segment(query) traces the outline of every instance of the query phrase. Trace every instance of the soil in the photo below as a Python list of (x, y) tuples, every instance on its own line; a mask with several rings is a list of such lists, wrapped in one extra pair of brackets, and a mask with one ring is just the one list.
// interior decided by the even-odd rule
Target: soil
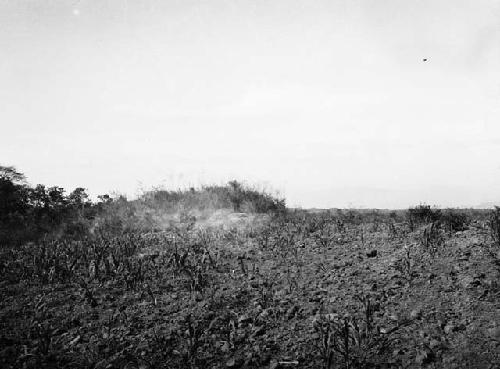
[[(328, 222), (322, 230), (311, 232), (302, 228), (302, 221), (278, 222), (267, 217), (257, 220), (253, 217), (242, 226), (220, 228), (223, 221), (215, 217), (210, 227), (143, 234), (141, 246), (130, 259), (142, 268), (140, 272), (130, 267), (105, 267), (103, 260), (81, 257), (69, 276), (59, 274), (49, 262), (44, 279), (28, 250), (38, 246), (30, 245), (15, 251), (3, 250), (0, 289), (0, 368), (326, 368), (500, 368), (500, 263), (487, 232), (477, 221), (461, 232), (443, 232), (444, 241), (432, 250), (426, 249), (420, 241), (422, 229), (409, 232), (402, 223), (392, 228), (384, 223), (347, 224), (341, 229)], [(355, 327), (357, 321), (366, 328), (368, 320), (372, 326), (369, 334), (349, 337), (352, 341), (349, 358), (335, 339), (342, 337), (342, 326)], [(123, 235), (115, 244), (137, 242)]]

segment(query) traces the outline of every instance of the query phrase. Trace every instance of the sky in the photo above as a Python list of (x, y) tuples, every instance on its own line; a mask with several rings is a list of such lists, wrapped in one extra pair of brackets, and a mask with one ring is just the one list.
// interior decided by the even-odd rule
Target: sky
[(171, 188), (224, 183), (233, 178), (280, 193), (290, 206), (403, 208), (420, 203), (458, 207), (500, 201), (500, 0), (303, 0), (203, 0), (158, 0), (144, 1), (110, 0), (49, 1), (1, 0), (0, 5), (0, 165), (15, 165), (34, 184), (58, 185), (70, 190), (81, 185), (94, 195), (118, 191), (131, 197), (156, 185)]

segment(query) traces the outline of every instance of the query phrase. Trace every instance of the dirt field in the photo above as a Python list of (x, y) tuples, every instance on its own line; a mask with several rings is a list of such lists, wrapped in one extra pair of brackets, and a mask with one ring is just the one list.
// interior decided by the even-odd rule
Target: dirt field
[(417, 224), (412, 231), (405, 221), (382, 214), (368, 217), (361, 214), (296, 213), (274, 218), (231, 215), (233, 221), (228, 225), (221, 216), (201, 226), (186, 223), (170, 231), (95, 238), (84, 242), (53, 242), (2, 250), (0, 295), (0, 368), (11, 368), (376, 368), (500, 368), (500, 256), (483, 221), (472, 219), (464, 231), (455, 231), (437, 223), (435, 230), (424, 224)]

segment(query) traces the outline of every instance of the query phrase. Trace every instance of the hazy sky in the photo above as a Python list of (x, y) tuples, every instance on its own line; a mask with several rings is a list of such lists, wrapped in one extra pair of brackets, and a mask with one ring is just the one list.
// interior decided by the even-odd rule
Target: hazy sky
[(288, 204), (306, 207), (403, 207), (421, 202), (446, 206), (462, 206), (500, 200), (500, 0), (344, 0), (340, 1), (172, 0), (136, 1), (114, 0), (44, 1), (0, 0), (0, 165), (16, 165), (32, 183), (58, 184), (68, 189), (84, 185), (93, 195), (116, 190), (132, 195), (141, 187), (218, 183), (234, 178), (278, 189), (288, 200)]

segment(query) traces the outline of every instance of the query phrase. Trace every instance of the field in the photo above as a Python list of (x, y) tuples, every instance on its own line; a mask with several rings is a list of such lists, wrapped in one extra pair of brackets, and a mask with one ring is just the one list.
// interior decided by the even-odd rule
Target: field
[(0, 280), (0, 367), (9, 368), (300, 368), (500, 368), (500, 249), (486, 211), (468, 211), (462, 218), (455, 216), (428, 219), (406, 212), (336, 210), (312, 212), (288, 210), (277, 214), (259, 214), (231, 213), (218, 222), (201, 222), (188, 217), (165, 230), (124, 232), (117, 235), (104, 234), (81, 240), (43, 240), (1, 250)]

